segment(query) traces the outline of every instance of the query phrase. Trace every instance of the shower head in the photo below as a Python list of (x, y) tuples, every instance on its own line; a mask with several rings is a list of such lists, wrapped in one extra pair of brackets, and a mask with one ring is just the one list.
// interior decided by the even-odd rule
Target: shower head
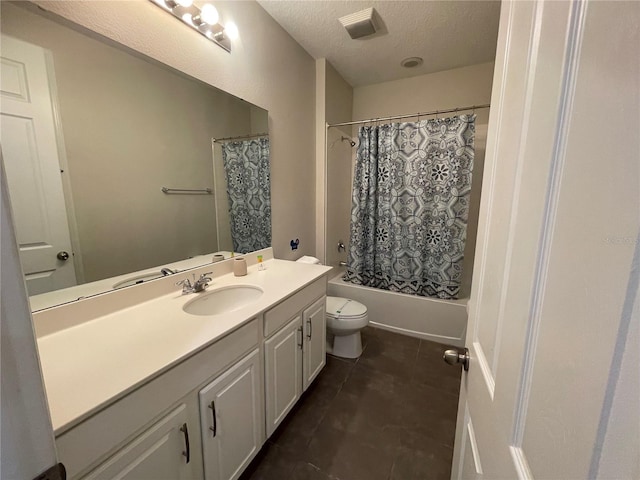
[(342, 136), (341, 139), (343, 141), (348, 141), (350, 143), (351, 147), (354, 147), (356, 144), (356, 142), (345, 136)]

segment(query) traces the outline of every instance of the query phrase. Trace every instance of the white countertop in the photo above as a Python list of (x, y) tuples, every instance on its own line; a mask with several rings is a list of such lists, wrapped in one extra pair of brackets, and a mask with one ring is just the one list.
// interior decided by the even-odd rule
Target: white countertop
[(330, 267), (311, 265), (282, 260), (267, 260), (265, 271), (258, 271), (256, 264), (249, 267), (247, 276), (238, 277), (228, 274), (213, 279), (207, 291), (230, 285), (255, 285), (265, 292), (257, 301), (233, 312), (211, 316), (188, 315), (182, 309), (183, 305), (200, 294), (182, 295), (178, 287), (171, 293), (56, 332), (38, 339), (39, 352), (54, 431), (60, 434), (118, 399), (254, 318), (258, 315), (328, 272)]

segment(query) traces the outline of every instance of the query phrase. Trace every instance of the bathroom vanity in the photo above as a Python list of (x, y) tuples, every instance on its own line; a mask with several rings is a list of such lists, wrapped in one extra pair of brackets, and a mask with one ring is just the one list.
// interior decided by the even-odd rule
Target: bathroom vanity
[[(37, 313), (34, 317), (43, 372), (60, 461), (66, 466), (69, 478), (105, 479), (112, 478), (231, 479), (239, 476), (325, 364), (325, 301), (328, 267), (272, 259), (271, 249), (266, 249), (265, 271), (260, 271), (248, 255), (248, 276), (233, 277), (230, 260)], [(212, 281), (206, 292), (183, 295), (176, 281), (211, 272)], [(250, 290), (255, 292), (245, 301), (243, 292)]]

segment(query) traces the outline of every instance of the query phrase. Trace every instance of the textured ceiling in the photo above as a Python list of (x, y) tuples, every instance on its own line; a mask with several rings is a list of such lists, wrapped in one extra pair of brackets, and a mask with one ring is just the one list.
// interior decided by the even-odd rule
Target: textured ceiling
[[(499, 1), (441, 1), (421, 0), (409, 1), (389, 0), (385, 1), (335, 0), (258, 0), (262, 7), (314, 58), (326, 58), (352, 86), (366, 85), (492, 61), (495, 55), (500, 6)], [(373, 36), (352, 40), (337, 18), (374, 6), (382, 23), (382, 29)], [(400, 67), (401, 59), (418, 55), (424, 59), (423, 65), (410, 69)]]

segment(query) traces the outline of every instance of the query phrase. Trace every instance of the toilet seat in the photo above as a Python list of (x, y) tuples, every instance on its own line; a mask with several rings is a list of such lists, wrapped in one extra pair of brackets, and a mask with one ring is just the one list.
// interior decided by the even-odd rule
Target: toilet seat
[(366, 306), (354, 300), (341, 297), (334, 297), (328, 296), (326, 302), (326, 313), (328, 317), (338, 320), (356, 320), (361, 319), (367, 316), (367, 310)]

